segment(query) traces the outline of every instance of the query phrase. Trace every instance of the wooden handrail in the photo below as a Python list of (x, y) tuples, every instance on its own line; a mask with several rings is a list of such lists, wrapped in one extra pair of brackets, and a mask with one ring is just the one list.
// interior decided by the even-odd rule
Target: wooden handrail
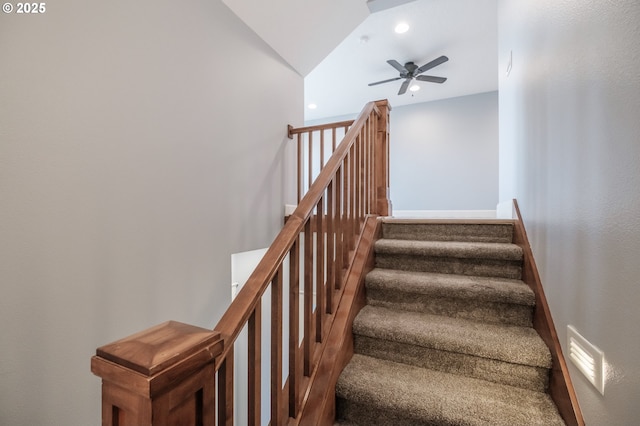
[[(179, 336), (163, 346), (149, 344), (159, 332), (152, 329), (125, 339), (127, 347), (144, 348), (144, 359), (162, 359), (165, 353), (172, 352), (171, 369), (164, 373), (161, 391), (144, 394), (123, 392), (132, 376), (141, 381), (139, 364), (118, 355), (123, 341), (100, 348), (92, 363), (92, 371), (103, 378), (103, 389), (109, 389), (109, 395), (103, 395), (103, 425), (144, 424), (166, 424), (178, 416), (205, 425), (234, 425), (234, 358), (237, 338), (246, 327), (248, 347), (248, 388), (247, 415), (250, 426), (260, 424), (263, 412), (270, 412), (270, 425), (298, 424), (315, 379), (320, 356), (327, 342), (329, 331), (345, 288), (345, 271), (350, 271), (358, 238), (371, 217), (390, 214), (391, 205), (388, 199), (388, 118), (390, 108), (386, 100), (368, 103), (355, 121), (323, 126), (321, 130), (348, 126), (345, 136), (321, 170), (271, 246), (210, 335), (195, 339), (188, 335), (199, 332), (186, 326), (177, 328), (187, 336)], [(270, 404), (262, 404), (260, 391), (262, 378), (261, 360), (270, 352)], [(262, 348), (263, 297), (269, 288), (271, 292), (269, 348)], [(284, 291), (289, 291), (288, 330), (284, 330)], [(159, 333), (165, 337), (174, 335), (175, 323), (167, 323)], [(318, 130), (317, 126), (289, 130), (293, 135)], [(283, 332), (287, 333), (289, 344), (284, 348)], [(283, 357), (288, 360), (288, 371), (283, 371)], [(167, 397), (171, 399), (174, 408), (166, 408)], [(148, 411), (155, 406), (164, 408), (158, 411)], [(186, 398), (183, 404), (175, 395)], [(183, 372), (182, 376), (173, 376), (174, 372)], [(196, 347), (187, 345), (193, 340)], [(299, 292), (303, 294), (301, 307)], [(217, 387), (213, 382), (217, 374)]]
[(354, 124), (354, 120), (346, 120), (344, 121), (327, 123), (318, 125), (308, 126), (295, 128), (289, 124), (288, 129), (288, 138), (293, 140), (293, 135), (323, 130), (328, 130), (336, 128), (347, 128)]

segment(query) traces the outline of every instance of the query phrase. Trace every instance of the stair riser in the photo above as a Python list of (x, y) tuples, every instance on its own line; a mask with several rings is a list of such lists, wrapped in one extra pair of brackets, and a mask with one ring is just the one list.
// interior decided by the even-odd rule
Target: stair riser
[(441, 273), (475, 276), (494, 277), (514, 279), (521, 279), (521, 261), (466, 258), (432, 257), (415, 256), (388, 254), (377, 253), (376, 258), (376, 267), (390, 269), (394, 269), (408, 271)]
[(545, 368), (520, 365), (464, 354), (450, 352), (402, 343), (383, 340), (360, 335), (354, 335), (354, 351), (359, 354), (443, 372), (481, 379), (497, 383), (535, 391), (544, 392), (548, 387), (549, 370)]
[(481, 242), (512, 243), (513, 233), (513, 225), (502, 225), (448, 224), (440, 224), (418, 223), (414, 224), (386, 223), (383, 226), (383, 238), (396, 239), (434, 241), (450, 241)]
[(533, 308), (528, 306), (504, 303), (497, 303), (472, 300), (465, 300), (436, 297), (428, 295), (405, 293), (394, 291), (386, 291), (367, 288), (367, 304), (386, 307), (392, 309), (434, 314), (485, 322), (532, 327)]
[(336, 412), (339, 413), (339, 420), (353, 421), (356, 425), (379, 426), (397, 426), (401, 425), (422, 426), (440, 426), (436, 423), (421, 421), (405, 417), (399, 412), (390, 412), (387, 410), (378, 410), (371, 406), (358, 404), (343, 398), (336, 398)]

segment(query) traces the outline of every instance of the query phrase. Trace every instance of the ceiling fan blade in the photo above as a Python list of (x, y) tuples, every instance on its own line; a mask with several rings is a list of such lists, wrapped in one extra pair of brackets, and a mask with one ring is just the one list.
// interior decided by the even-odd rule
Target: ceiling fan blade
[(414, 75), (418, 75), (447, 61), (448, 61), (448, 57), (443, 55), (424, 65), (417, 69)]
[(393, 78), (385, 80), (372, 83), (369, 83), (368, 86), (372, 86), (389, 82), (399, 80), (402, 78), (400, 77), (395, 77), (397, 78)]
[(395, 69), (401, 73), (408, 73), (409, 71), (402, 65), (395, 60), (389, 60), (386, 62), (395, 68)]
[(448, 78), (441, 77), (422, 75), (420, 75), (416, 77), (417, 80), (435, 83), (444, 83), (447, 79)]
[(398, 95), (401, 95), (405, 93), (406, 92), (411, 81), (410, 77), (409, 79), (408, 77), (402, 84), (398, 93)]

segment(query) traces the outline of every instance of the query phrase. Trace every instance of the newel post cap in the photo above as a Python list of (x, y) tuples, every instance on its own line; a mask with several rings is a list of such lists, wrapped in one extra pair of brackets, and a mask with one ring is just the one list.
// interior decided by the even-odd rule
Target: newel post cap
[(98, 348), (91, 362), (91, 371), (104, 380), (120, 385), (144, 396), (152, 396), (160, 392), (173, 383), (180, 381), (214, 361), (223, 350), (223, 341), (218, 332), (174, 321), (169, 321)]

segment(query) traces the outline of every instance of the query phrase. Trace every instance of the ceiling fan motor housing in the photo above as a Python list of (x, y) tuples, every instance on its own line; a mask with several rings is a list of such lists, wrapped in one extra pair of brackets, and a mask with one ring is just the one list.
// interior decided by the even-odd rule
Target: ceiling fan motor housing
[(405, 64), (405, 68), (409, 71), (408, 77), (409, 76), (413, 77), (413, 75), (416, 69), (418, 69), (418, 66), (413, 62), (408, 62)]

